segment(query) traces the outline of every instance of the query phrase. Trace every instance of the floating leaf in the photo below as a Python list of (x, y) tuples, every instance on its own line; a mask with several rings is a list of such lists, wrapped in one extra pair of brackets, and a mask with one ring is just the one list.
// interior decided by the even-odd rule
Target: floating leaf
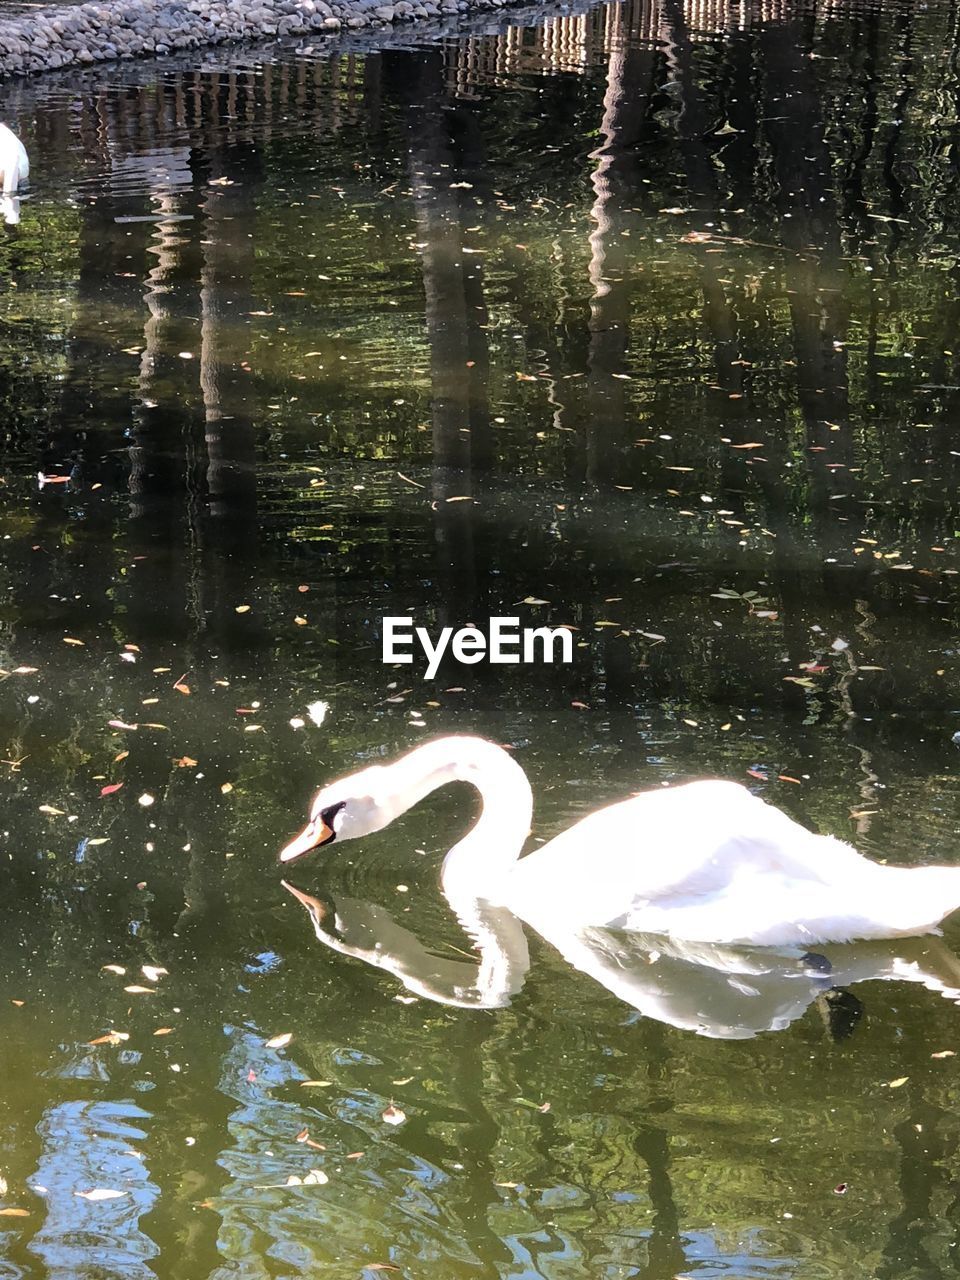
[(154, 988), (147, 987), (140, 985), (133, 984), (124, 987), (123, 990), (128, 993), (133, 994), (154, 994)]
[(63, 642), (68, 645), (85, 647), (85, 642), (76, 638), (70, 637), (64, 637)]
[(152, 1033), (154, 1037), (160, 1036), (164, 1036), (172, 1033), (175, 1028), (169, 1027), (162, 1027), (157, 1029)]
[(140, 970), (146, 978), (151, 982), (155, 983), (159, 981), (160, 977), (168, 975), (168, 970), (160, 966), (147, 965), (143, 965)]
[(265, 1047), (275, 1049), (283, 1048), (290, 1044), (293, 1038), (292, 1033), (282, 1033), (268, 1039), (265, 1043)]
[(101, 788), (100, 796), (103, 797), (113, 794), (121, 789), (125, 785), (121, 782), (108, 784)]
[(407, 1118), (405, 1112), (391, 1103), (382, 1113), (382, 1120), (389, 1125), (398, 1126), (404, 1123)]
[(39, 811), (45, 814), (55, 816), (60, 816), (64, 815), (66, 811), (47, 804), (43, 804), (38, 807)]
[(907, 1075), (888, 1082), (888, 1088), (893, 1089), (902, 1087), (907, 1082), (909, 1078)]
[(126, 968), (118, 964), (107, 964), (102, 967), (102, 971), (107, 971), (122, 976), (126, 974)]
[(931, 1053), (931, 1058), (938, 1060), (956, 1056), (955, 1051), (947, 1050)]
[(73, 1195), (91, 1201), (100, 1201), (109, 1200), (126, 1196), (126, 1192), (118, 1190), (106, 1188), (96, 1188), (89, 1191), (75, 1191)]
[(316, 700), (307, 707), (307, 714), (313, 723), (318, 727), (322, 726), (330, 708), (329, 703), (323, 700)]
[(19, 1207), (10, 1207), (6, 1208), (0, 1208), (0, 1216), (15, 1217), (23, 1217), (30, 1216), (30, 1211)]
[(250, 611), (252, 606), (248, 604), (244, 604), (236, 607), (234, 611), (241, 615)]

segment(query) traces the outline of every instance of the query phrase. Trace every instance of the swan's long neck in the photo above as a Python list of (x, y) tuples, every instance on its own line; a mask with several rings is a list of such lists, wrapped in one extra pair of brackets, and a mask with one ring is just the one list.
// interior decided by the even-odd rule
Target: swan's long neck
[(397, 816), (439, 787), (456, 780), (469, 783), (481, 794), (482, 813), (468, 834), (449, 850), (442, 865), (441, 883), (451, 903), (492, 896), (500, 876), (517, 860), (530, 829), (532, 814), (532, 792), (524, 772), (504, 749), (476, 737), (461, 736), (445, 738), (418, 748), (383, 770), (388, 804)]

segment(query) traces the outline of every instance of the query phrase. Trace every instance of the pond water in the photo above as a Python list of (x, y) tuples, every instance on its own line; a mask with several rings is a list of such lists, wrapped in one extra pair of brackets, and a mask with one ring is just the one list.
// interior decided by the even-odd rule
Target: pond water
[[(440, 792), (382, 834), (294, 865), (289, 879), (324, 907), (329, 946), (282, 883), (276, 860), (321, 782), (445, 732), (477, 732), (509, 746), (534, 784), (534, 847), (592, 808), (644, 787), (710, 774), (739, 779), (804, 823), (898, 863), (958, 861), (960, 613), (960, 233), (956, 19), (947, 5), (753, 10), (662, 1), (475, 21), (459, 34), (407, 30), (369, 41), (210, 54), (203, 62), (125, 66), (4, 85), (4, 113), (29, 146), (33, 181), (0, 243), (0, 668), (3, 1090), (0, 1094), (0, 1277), (589, 1277), (942, 1277), (958, 1270), (960, 929), (935, 940), (831, 951), (832, 974), (614, 946), (608, 968), (633, 982), (633, 1005), (532, 931), (527, 982), (502, 1009), (462, 1008), (430, 998), (436, 973), (469, 975), (475, 954), (436, 886), (439, 860), (476, 812), (466, 788)], [(573, 663), (550, 666), (384, 666), (379, 643), (388, 614), (434, 628), (504, 615), (576, 629)]]

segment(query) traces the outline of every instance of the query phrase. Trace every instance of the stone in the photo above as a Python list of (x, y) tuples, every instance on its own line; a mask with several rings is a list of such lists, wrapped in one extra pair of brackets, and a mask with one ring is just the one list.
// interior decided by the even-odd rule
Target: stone
[(370, 22), (386, 23), (500, 7), (517, 0), (359, 0), (95, 0), (71, 5), (48, 4), (41, 12), (0, 19), (0, 74), (89, 64), (110, 59), (159, 54), (228, 40), (300, 33), (314, 29), (331, 33), (368, 26)]

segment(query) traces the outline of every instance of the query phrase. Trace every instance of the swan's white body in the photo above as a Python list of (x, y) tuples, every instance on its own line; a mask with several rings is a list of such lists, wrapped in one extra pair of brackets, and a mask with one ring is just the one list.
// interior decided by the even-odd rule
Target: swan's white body
[(3, 194), (9, 196), (14, 194), (20, 185), (29, 175), (29, 162), (26, 150), (18, 136), (4, 124), (0, 123), (0, 176)]
[(532, 796), (525, 774), (505, 750), (476, 737), (447, 737), (425, 744), (387, 766), (373, 766), (327, 786), (315, 798), (308, 827), (280, 853), (286, 863), (319, 845), (378, 831), (439, 786), (458, 780), (472, 783), (481, 794), (483, 810), (473, 829), (446, 854), (441, 875), (444, 891), (466, 924), (480, 901), (507, 908), (547, 936), (591, 928), (623, 929), (693, 942), (785, 946), (909, 936), (935, 931), (942, 919), (960, 906), (960, 868), (904, 868), (876, 865), (836, 838), (813, 834), (736, 783), (704, 780), (648, 791), (590, 814), (524, 859), (519, 857), (530, 828)]

